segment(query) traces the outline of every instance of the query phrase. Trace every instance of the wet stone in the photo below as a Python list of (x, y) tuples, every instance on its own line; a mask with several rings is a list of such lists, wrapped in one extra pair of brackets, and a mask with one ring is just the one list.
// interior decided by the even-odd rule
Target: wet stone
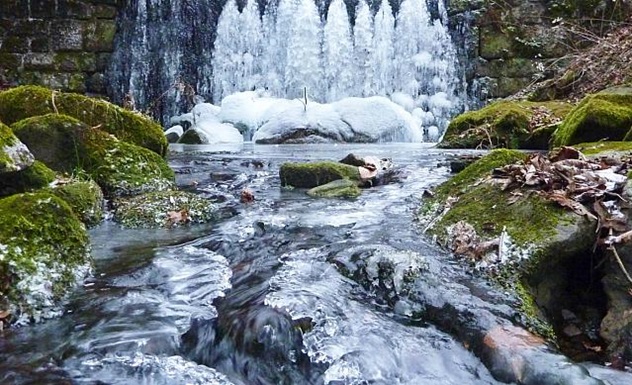
[(55, 14), (55, 9), (56, 5), (54, 1), (46, 0), (30, 0), (30, 16), (34, 18), (42, 18), (47, 19), (54, 18), (56, 13)]
[(53, 36), (53, 49), (60, 51), (78, 51), (82, 50), (83, 46), (82, 23), (74, 20), (70, 20), (68, 21), (58, 21), (53, 23), (51, 27), (51, 33)]
[(58, 0), (57, 9), (57, 16), (62, 18), (85, 19), (89, 18), (92, 14), (92, 9), (89, 4), (80, 1), (72, 0)]

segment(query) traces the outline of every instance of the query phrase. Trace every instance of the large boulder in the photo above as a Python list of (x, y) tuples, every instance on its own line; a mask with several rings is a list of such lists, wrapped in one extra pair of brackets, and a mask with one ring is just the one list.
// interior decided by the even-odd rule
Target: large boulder
[(0, 120), (9, 125), (30, 117), (52, 113), (59, 113), (74, 117), (92, 127), (97, 127), (114, 135), (119, 139), (147, 148), (163, 156), (167, 153), (167, 142), (162, 129), (158, 124), (142, 114), (123, 109), (106, 101), (92, 98), (77, 94), (58, 92), (46, 88), (35, 86), (23, 86), (0, 92)]
[(537, 103), (525, 101), (500, 101), (491, 104), (479, 110), (466, 112), (458, 116), (451, 121), (442, 140), (438, 146), (442, 148), (495, 148), (548, 149), (551, 135), (572, 107), (569, 103), (561, 102), (547, 102)]
[(30, 148), (36, 159), (43, 161), (54, 170), (72, 173), (82, 170), (98, 183), (108, 197), (132, 195), (144, 192), (170, 189), (174, 187), (174, 174), (164, 159), (154, 152), (142, 147), (120, 140), (114, 136), (95, 127), (90, 127), (78, 120), (68, 116), (57, 114), (48, 114), (28, 118), (13, 124), (12, 128), (17, 136)]
[(0, 174), (16, 172), (23, 170), (33, 164), (34, 158), (27, 147), (14, 135), (10, 128), (1, 122), (0, 123)]
[(7, 311), (11, 314), (12, 322), (24, 323), (61, 315), (60, 301), (72, 286), (87, 273), (89, 258), (89, 238), (84, 226), (65, 201), (48, 192), (38, 192), (13, 195), (0, 200), (0, 268), (0, 311)]
[(615, 141), (628, 140), (632, 139), (630, 132), (632, 128), (632, 87), (615, 87), (598, 93), (586, 96), (567, 116), (563, 122), (553, 135), (553, 143), (557, 146), (570, 145), (585, 142), (592, 142), (602, 140)]
[(432, 197), (424, 199), (419, 218), (426, 231), (436, 236), (439, 242), (456, 254), (465, 258), (478, 269), (486, 272), (492, 280), (516, 296), (521, 323), (541, 335), (554, 338), (555, 334), (551, 322), (551, 317), (558, 317), (560, 310), (556, 302), (557, 295), (564, 290), (566, 283), (564, 279), (568, 265), (576, 263), (579, 255), (589, 255), (596, 240), (595, 230), (596, 222), (563, 208), (535, 193), (511, 194), (490, 177), (493, 170), (502, 166), (524, 161), (526, 154), (517, 151), (507, 150), (496, 150), (467, 167), (453, 178), (439, 186)]

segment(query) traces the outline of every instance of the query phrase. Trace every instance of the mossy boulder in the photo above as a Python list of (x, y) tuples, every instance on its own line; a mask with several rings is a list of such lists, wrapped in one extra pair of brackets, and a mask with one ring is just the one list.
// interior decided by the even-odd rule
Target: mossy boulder
[(33, 164), (34, 158), (29, 150), (13, 133), (10, 128), (1, 122), (0, 123), (0, 174), (21, 171)]
[(428, 232), (436, 236), (440, 243), (449, 245), (456, 223), (463, 222), (471, 225), (482, 241), (498, 239), (503, 243), (503, 254), (500, 261), (495, 261), (493, 266), (486, 270), (492, 280), (516, 296), (524, 325), (543, 336), (552, 337), (554, 333), (546, 315), (541, 309), (547, 309), (554, 301), (553, 296), (562, 290), (560, 281), (553, 281), (549, 278), (580, 254), (591, 249), (595, 241), (595, 223), (568, 210), (562, 208), (536, 194), (525, 194), (516, 201), (511, 203), (511, 195), (488, 178), (494, 168), (524, 160), (526, 155), (515, 150), (496, 150), (466, 168), (450, 180), (437, 187), (433, 197), (424, 199), (419, 215), (419, 219)]
[(64, 180), (51, 187), (49, 191), (58, 197), (66, 201), (80, 220), (87, 226), (94, 226), (101, 222), (103, 218), (104, 212), (103, 208), (104, 204), (104, 198), (101, 189), (97, 183), (91, 180), (69, 179), (71, 180)]
[(476, 111), (469, 111), (458, 116), (451, 121), (442, 140), (438, 146), (442, 148), (498, 148), (547, 149), (550, 137), (559, 123), (572, 108), (570, 104), (563, 102), (547, 102), (537, 103), (525, 101), (498, 101)]
[(360, 183), (360, 174), (357, 167), (337, 162), (327, 161), (322, 162), (302, 163), (285, 163), (281, 165), (279, 172), (282, 186), (290, 186), (300, 188), (311, 188), (329, 183), (335, 180), (346, 179)]
[(0, 310), (10, 310), (13, 322), (24, 323), (60, 315), (59, 302), (73, 285), (88, 271), (89, 255), (89, 238), (84, 226), (66, 202), (49, 192), (17, 194), (0, 200), (0, 268)]
[(563, 122), (553, 135), (554, 146), (571, 145), (584, 142), (592, 142), (602, 140), (615, 141), (628, 140), (632, 139), (630, 132), (632, 128), (632, 87), (616, 87), (599, 93), (586, 96), (567, 116)]
[(218, 207), (210, 201), (188, 192), (180, 191), (160, 191), (140, 195), (130, 198), (120, 199), (115, 202), (114, 220), (124, 226), (130, 228), (143, 228), (170, 227), (192, 223), (206, 223), (218, 218)]
[(114, 136), (97, 128), (90, 127), (74, 118), (59, 114), (48, 114), (25, 119), (13, 125), (14, 132), (31, 150), (37, 159), (46, 162), (50, 167), (59, 171), (69, 172), (84, 171), (100, 185), (107, 197), (112, 197), (138, 194), (144, 192), (171, 189), (174, 185), (174, 174), (164, 159), (154, 152), (142, 147), (120, 140)]
[(313, 188), (307, 191), (307, 194), (314, 197), (335, 198), (339, 197), (352, 198), (357, 197), (362, 193), (357, 182), (349, 179), (339, 179)]
[(47, 114), (27, 118), (12, 124), (13, 131), (31, 150), (37, 159), (56, 171), (70, 173), (74, 172), (80, 167), (84, 150), (82, 144), (82, 133), (89, 129), (88, 125), (75, 118), (61, 114)]
[(150, 150), (122, 141), (111, 135), (96, 129), (89, 129), (83, 136), (86, 151), (83, 166), (88, 173), (102, 188), (107, 197), (128, 196), (147, 192), (171, 190), (175, 185), (175, 175), (163, 158)]
[(30, 167), (18, 172), (3, 174), (0, 178), (0, 197), (20, 193), (32, 191), (46, 187), (55, 180), (56, 173), (41, 162), (35, 161)]
[(71, 116), (85, 123), (91, 127), (97, 127), (114, 135), (119, 139), (147, 148), (163, 156), (167, 153), (167, 143), (161, 126), (149, 118), (138, 113), (126, 110), (108, 102), (72, 93), (55, 92), (46, 88), (35, 86), (22, 86), (0, 92), (0, 120), (9, 125), (30, 117), (52, 113), (59, 113)]
[(186, 131), (178, 138), (177, 143), (184, 144), (190, 144), (194, 145), (199, 144), (204, 144), (204, 139), (203, 141), (202, 137), (198, 131), (194, 128), (190, 128)]

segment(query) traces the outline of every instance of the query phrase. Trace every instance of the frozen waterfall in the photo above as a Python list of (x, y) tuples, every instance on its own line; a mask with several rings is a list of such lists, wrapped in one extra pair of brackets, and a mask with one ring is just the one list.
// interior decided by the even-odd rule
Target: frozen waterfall
[[(394, 16), (388, 0), (383, 0), (376, 14), (372, 14), (364, 0), (360, 0), (354, 13), (356, 17), (352, 27), (344, 0), (333, 0), (326, 13), (325, 22), (321, 20), (314, 0), (280, 0), (277, 6), (270, 4), (266, 7), (262, 20), (250, 10), (256, 0), (249, 0), (240, 14), (234, 0), (228, 0), (219, 18), (212, 64), (214, 79), (213, 98), (216, 102), (237, 91), (264, 89), (269, 96), (292, 98), (299, 97), (304, 86), (313, 100), (321, 102), (333, 102), (349, 96), (388, 96), (415, 115), (423, 125), (444, 127), (447, 120), (460, 105), (456, 93), (457, 60), (449, 34), (441, 19), (432, 20), (424, 0), (403, 0), (398, 13)], [(259, 40), (244, 38), (262, 30), (264, 38)]]
[(193, 3), (182, 0), (146, 0), (130, 2), (124, 12), (113, 60), (111, 93), (116, 102), (132, 97), (138, 108), (159, 116), (164, 121), (191, 106), (193, 93), (217, 104), (226, 96), (240, 91), (261, 90), (265, 96), (291, 99), (299, 97), (305, 86), (311, 100), (327, 103), (350, 97), (386, 96), (406, 109), (423, 127), (441, 131), (454, 114), (464, 108), (465, 96), (456, 53), (448, 30), (444, 0), (401, 0), (395, 13), (387, 0), (333, 0), (267, 0), (265, 6), (255, 0), (199, 0)]

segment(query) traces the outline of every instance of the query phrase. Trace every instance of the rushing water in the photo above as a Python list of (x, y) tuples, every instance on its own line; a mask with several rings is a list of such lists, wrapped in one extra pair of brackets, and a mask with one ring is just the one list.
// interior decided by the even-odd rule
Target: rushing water
[[(415, 266), (434, 275), (433, 290), (448, 292), (465, 304), (472, 301), (477, 283), (415, 229), (413, 214), (423, 190), (447, 178), (446, 153), (419, 144), (274, 146), (247, 146), (239, 149), (177, 148), (171, 160), (181, 186), (221, 203), (224, 218), (210, 225), (166, 230), (123, 230), (108, 222), (91, 232), (95, 262), (93, 276), (72, 294), (64, 317), (37, 325), (6, 331), (0, 341), (0, 383), (5, 384), (483, 384), (497, 384), (483, 364), (458, 341), (415, 313), (415, 304), (383, 293), (403, 292), (405, 283), (394, 279), (390, 286), (372, 289), (340, 274), (356, 255), (377, 255), (395, 262), (393, 266)], [(277, 169), (286, 160), (340, 159), (349, 153), (392, 158), (399, 171), (397, 181), (365, 190), (358, 199), (313, 199), (300, 190), (281, 189)], [(505, 313), (501, 298), (481, 291), (475, 301), (489, 301), (488, 307), (500, 316)], [(250, 204), (239, 203), (239, 195), (243, 188), (251, 189), (256, 199)], [(370, 256), (366, 268), (370, 276)]]

